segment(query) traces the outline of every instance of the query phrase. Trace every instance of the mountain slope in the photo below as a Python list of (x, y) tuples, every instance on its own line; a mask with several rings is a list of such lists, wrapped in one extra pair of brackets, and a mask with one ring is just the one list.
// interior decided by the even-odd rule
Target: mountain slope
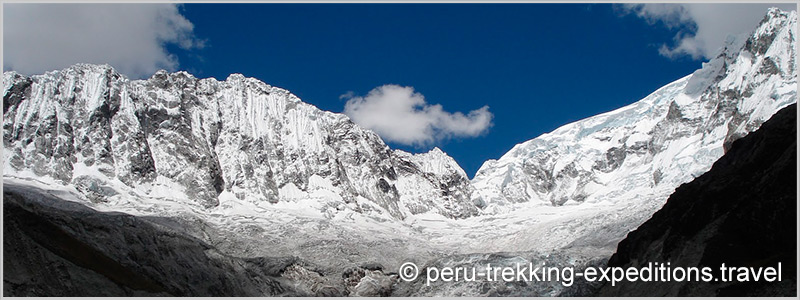
[(617, 267), (643, 267), (649, 262), (671, 262), (672, 266), (695, 267), (710, 267), (718, 278), (721, 264), (731, 267), (776, 268), (780, 261), (783, 281), (770, 283), (764, 280), (747, 282), (621, 282), (615, 286), (605, 285), (600, 293), (610, 296), (796, 296), (797, 231), (794, 225), (797, 220), (797, 197), (796, 192), (797, 174), (796, 103), (777, 113), (758, 130), (734, 142), (728, 152), (706, 173), (689, 183), (680, 186), (669, 198), (666, 204), (647, 221), (621, 241), (617, 250), (607, 265)]
[(654, 199), (667, 195), (678, 185), (704, 173), (722, 154), (731, 141), (754, 130), (779, 109), (796, 101), (797, 80), (795, 39), (796, 13), (772, 9), (751, 35), (729, 39), (724, 49), (701, 69), (658, 90), (641, 101), (619, 109), (563, 126), (551, 132), (516, 146), (499, 159), (485, 162), (472, 181), (476, 188), (476, 202), (483, 202), (499, 211), (513, 203), (526, 202), (557, 206), (568, 204), (609, 202), (624, 203), (639, 198)]
[[(145, 80), (128, 80), (108, 66), (77, 65), (67, 69), (29, 77), (10, 72), (4, 73), (4, 175), (52, 178), (56, 184), (73, 185), (94, 201), (112, 201), (121, 194), (133, 193), (141, 196), (170, 199), (207, 208), (225, 204), (227, 198), (259, 203), (290, 203), (313, 214), (330, 215), (342, 210), (351, 210), (388, 218), (402, 219), (411, 213), (433, 212), (452, 218), (462, 218), (477, 214), (477, 209), (470, 201), (469, 181), (457, 164), (438, 173), (427, 172), (425, 166), (442, 164), (393, 152), (375, 133), (360, 128), (343, 115), (323, 111), (303, 102), (285, 90), (236, 74), (221, 82), (213, 79), (197, 79), (185, 72), (169, 74), (162, 71)], [(432, 154), (431, 159), (453, 159)]]
[(752, 33), (729, 39), (726, 47), (699, 70), (659, 89), (642, 100), (622, 108), (569, 124), (529, 141), (517, 145), (499, 159), (485, 162), (471, 182), (474, 186), (473, 203), (484, 203), (484, 214), (500, 216), (513, 225), (497, 225), (506, 228), (501, 235), (483, 237), (494, 251), (510, 250), (561, 251), (565, 249), (582, 249), (587, 256), (611, 255), (618, 242), (660, 208), (676, 187), (706, 172), (733, 140), (754, 130), (779, 109), (797, 101), (797, 70), (795, 64), (796, 13), (771, 9)]

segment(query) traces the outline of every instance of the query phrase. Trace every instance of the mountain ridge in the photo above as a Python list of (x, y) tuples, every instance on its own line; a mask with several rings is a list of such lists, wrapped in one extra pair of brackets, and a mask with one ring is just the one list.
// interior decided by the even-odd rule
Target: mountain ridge
[[(284, 90), (236, 73), (224, 80), (194, 78), (190, 73), (161, 71), (144, 80), (128, 80), (108, 66), (82, 65), (30, 77), (4, 72), (3, 178), (4, 192), (15, 197), (3, 205), (26, 207), (113, 260), (144, 268), (170, 266), (176, 258), (222, 263), (199, 274), (179, 268), (152, 275), (183, 288), (169, 292), (202, 295), (218, 293), (265, 294), (360, 295), (560, 295), (566, 289), (558, 283), (448, 282), (422, 289), (423, 281), (402, 282), (394, 272), (406, 261), (426, 266), (529, 263), (581, 267), (603, 264), (626, 235), (651, 217), (679, 185), (705, 173), (738, 137), (756, 129), (778, 109), (796, 101), (795, 33), (797, 13), (772, 10), (752, 34), (729, 40), (729, 46), (699, 70), (672, 83), (631, 105), (569, 124), (521, 144), (496, 161), (484, 163), (482, 176), (470, 180), (456, 161), (438, 148), (419, 155), (389, 148), (375, 132), (361, 128), (343, 115), (320, 110)], [(96, 266), (73, 256), (76, 252), (61, 252), (39, 234), (59, 231), (25, 222), (25, 212), (6, 210), (17, 224), (32, 231), (8, 230), (27, 242), (16, 252), (6, 256), (8, 265), (16, 258), (13, 281), (3, 280), (6, 287), (23, 292), (30, 273), (46, 272), (49, 264), (65, 265), (77, 278), (62, 277), (48, 292), (78, 283), (104, 283), (110, 293), (134, 294), (90, 273)], [(231, 290), (187, 285), (181, 280), (221, 274), (227, 279), (211, 283)], [(188, 241), (201, 251), (164, 251), (170, 255), (150, 257), (156, 244), (168, 249), (183, 249)], [(140, 243), (128, 241), (163, 236), (161, 229), (168, 229), (167, 239)], [(115, 278), (138, 286), (142, 278)], [(74, 205), (87, 213), (73, 216)], [(265, 267), (270, 271), (248, 275)], [(275, 290), (282, 286), (302, 289)]]
[[(481, 200), (501, 206), (528, 201), (562, 205), (568, 201), (605, 201), (622, 197), (626, 189), (636, 186), (665, 186), (658, 196), (664, 196), (678, 185), (704, 173), (732, 141), (755, 129), (779, 109), (796, 101), (795, 35), (796, 13), (771, 9), (752, 34), (729, 39), (718, 55), (692, 74), (666, 85), (639, 101), (615, 110), (570, 123), (517, 145), (497, 160), (489, 160), (479, 169), (472, 181)], [(632, 182), (648, 173), (651, 181)], [(686, 162), (673, 162), (683, 158)]]
[[(570, 123), (519, 144), (498, 159), (485, 161), (471, 180), (457, 162), (437, 148), (419, 155), (389, 148), (378, 135), (353, 123), (345, 115), (321, 110), (302, 101), (288, 91), (240, 74), (230, 74), (224, 82), (211, 78), (199, 79), (184, 71), (169, 73), (163, 70), (144, 80), (129, 80), (107, 65), (78, 64), (66, 69), (28, 77), (12, 71), (4, 73), (4, 167), (11, 172), (30, 170), (34, 176), (50, 175), (63, 184), (77, 185), (88, 197), (98, 201), (118, 194), (117, 186), (129, 187), (157, 197), (168, 197), (172, 193), (210, 208), (227, 198), (274, 203), (287, 199), (314, 198), (326, 203), (309, 206), (330, 215), (342, 210), (365, 211), (398, 219), (432, 211), (454, 219), (486, 213), (501, 213), (522, 202), (547, 203), (554, 206), (606, 201), (623, 202), (638, 195), (624, 195), (626, 186), (655, 186), (657, 190), (649, 198), (662, 198), (679, 184), (702, 174), (733, 140), (753, 130), (776, 111), (795, 100), (794, 28), (796, 13), (772, 9), (752, 34), (728, 40), (717, 56), (699, 70), (658, 89), (644, 99), (615, 110)], [(682, 155), (685, 162), (674, 164), (675, 155)], [(643, 173), (650, 173), (651, 181), (641, 180)], [(693, 154), (677, 148), (694, 147)], [(118, 179), (122, 184), (102, 184)], [(31, 104), (22, 99), (36, 97)]]
[[(229, 191), (235, 198), (276, 203), (283, 194), (291, 196), (297, 189), (306, 193), (310, 176), (317, 175), (330, 182), (320, 184), (343, 197), (330, 205), (358, 203), (352, 208), (379, 211), (400, 219), (411, 211), (425, 212), (431, 209), (454, 218), (472, 215), (478, 211), (469, 203), (468, 196), (441, 182), (440, 176), (449, 176), (447, 183), (462, 184), (467, 180), (460, 168), (451, 168), (452, 174), (424, 175), (416, 163), (400, 159), (374, 132), (362, 129), (341, 114), (322, 111), (301, 101), (288, 91), (270, 86), (258, 80), (234, 74), (221, 82), (214, 79), (197, 79), (185, 72), (168, 73), (161, 71), (146, 80), (127, 80), (110, 67), (82, 64), (63, 70), (27, 78), (12, 72), (3, 74), (6, 84), (4, 138), (6, 172), (30, 169), (35, 176), (50, 175), (62, 183), (76, 183), (72, 175), (87, 175), (95, 179), (77, 179), (91, 186), (98, 181), (120, 180), (123, 185), (161, 196), (165, 190), (181, 191), (207, 208), (218, 205), (220, 196)], [(406, 197), (408, 192), (417, 194), (417, 190), (397, 190), (398, 181), (409, 184), (424, 184), (430, 194), (427, 199)], [(445, 207), (429, 199), (446, 193)], [(26, 91), (37, 98), (32, 101), (21, 101)], [(28, 146), (37, 150), (34, 154), (23, 151)], [(417, 205), (419, 200), (428, 201), (423, 205)]]

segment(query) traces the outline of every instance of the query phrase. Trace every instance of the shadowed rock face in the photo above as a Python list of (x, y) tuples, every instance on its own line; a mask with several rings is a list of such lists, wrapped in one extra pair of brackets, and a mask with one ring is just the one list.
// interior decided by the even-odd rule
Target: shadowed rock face
[[(4, 230), (4, 246), (3, 295), (8, 296), (342, 296), (350, 294), (367, 296), (388, 295), (395, 278), (374, 267), (354, 267), (349, 270), (362, 275), (345, 277), (351, 284), (347, 285), (344, 279), (346, 274), (327, 274), (295, 257), (234, 257), (219, 251), (213, 246), (180, 230), (180, 222), (139, 217), (120, 213), (109, 213), (96, 211), (77, 203), (65, 201), (55, 196), (19, 187), (6, 186), (3, 196)], [(374, 281), (383, 282), (384, 287), (368, 285)]]
[(796, 229), (797, 187), (796, 103), (781, 110), (756, 131), (734, 142), (729, 150), (707, 173), (680, 187), (672, 194), (663, 208), (620, 243), (617, 251), (610, 259), (608, 265), (615, 267), (643, 267), (650, 262), (671, 263), (671, 266), (692, 267), (710, 267), (718, 278), (721, 264), (736, 267), (775, 267), (782, 262), (782, 282), (755, 281), (745, 282), (622, 282), (613, 287), (607, 283), (600, 291), (600, 295), (607, 296), (796, 296), (797, 233)]
[(4, 296), (146, 296), (283, 295), (298, 294), (280, 278), (286, 267), (297, 262), (292, 258), (235, 258), (219, 253), (210, 245), (174, 231), (167, 230), (136, 217), (124, 214), (98, 212), (76, 203), (71, 203), (42, 194), (3, 190), (4, 220)]

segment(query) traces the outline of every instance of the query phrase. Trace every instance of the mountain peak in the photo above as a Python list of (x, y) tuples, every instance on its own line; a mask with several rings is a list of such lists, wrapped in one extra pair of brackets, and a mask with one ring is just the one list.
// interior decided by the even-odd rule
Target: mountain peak
[(754, 31), (740, 39), (731, 39), (720, 55), (703, 64), (701, 69), (658, 90), (640, 101), (618, 109), (562, 126), (555, 130), (515, 146), (498, 160), (485, 162), (472, 181), (476, 189), (475, 202), (487, 202), (487, 211), (509, 209), (511, 204), (525, 203), (529, 206), (570, 206), (564, 210), (574, 210), (601, 205), (627, 209), (618, 218), (627, 219), (650, 214), (678, 186), (707, 171), (734, 140), (756, 129), (778, 110), (796, 101), (797, 81), (795, 37), (796, 13), (771, 10), (765, 20)]
[(76, 186), (89, 200), (102, 202), (121, 201), (122, 195), (136, 194), (151, 200), (168, 199), (203, 209), (232, 205), (236, 200), (254, 204), (295, 202), (301, 199), (315, 199), (301, 205), (301, 211), (322, 217), (332, 217), (343, 209), (380, 218), (404, 219), (408, 214), (431, 212), (453, 218), (474, 215), (478, 211), (470, 201), (469, 181), (453, 159), (437, 149), (413, 159), (410, 166), (407, 157), (393, 153), (374, 132), (359, 127), (343, 115), (324, 111), (301, 101), (289, 92), (241, 74), (231, 74), (225, 82), (209, 79), (199, 80), (189, 73), (160, 70), (146, 80), (126, 80), (107, 65), (79, 64), (60, 71), (29, 77), (5, 73), (4, 133), (5, 175), (29, 174), (57, 185)]
[(226, 79), (226, 81), (236, 82), (243, 81), (247, 79), (243, 74), (239, 73), (231, 73)]
[(119, 77), (124, 77), (119, 73), (118, 73), (114, 67), (108, 64), (95, 64), (83, 63), (79, 63), (68, 67), (63, 70), (55, 70), (51, 72), (74, 72), (83, 73), (106, 74), (113, 75)]

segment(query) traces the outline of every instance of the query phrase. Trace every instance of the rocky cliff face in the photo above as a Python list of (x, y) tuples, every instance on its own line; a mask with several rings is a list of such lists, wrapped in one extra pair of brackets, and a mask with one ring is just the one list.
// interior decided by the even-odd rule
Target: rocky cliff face
[[(615, 286), (607, 285), (602, 288), (601, 295), (613, 296), (796, 296), (797, 232), (795, 225), (797, 218), (797, 157), (796, 104), (781, 110), (758, 130), (732, 143), (728, 152), (714, 164), (711, 170), (687, 184), (681, 185), (669, 198), (666, 204), (646, 222), (620, 242), (617, 251), (608, 262), (608, 266), (641, 268), (652, 262), (670, 262), (673, 267), (710, 267), (718, 281), (706, 282), (620, 282)], [(762, 278), (756, 280), (751, 276), (747, 282), (722, 282), (719, 268), (723, 263), (729, 267), (763, 268), (781, 265), (782, 281), (769, 282)]]
[[(373, 132), (360, 128), (343, 115), (323, 111), (303, 102), (285, 90), (236, 74), (221, 82), (213, 79), (198, 79), (185, 72), (169, 74), (162, 71), (145, 80), (128, 81), (108, 66), (77, 65), (67, 69), (29, 77), (10, 72), (4, 73), (4, 151), (5, 175), (50, 177), (65, 185), (73, 185), (97, 202), (124, 193), (170, 198), (207, 208), (216, 206), (227, 197), (253, 202), (281, 202), (302, 197), (318, 199), (324, 211), (350, 210), (371, 212), (400, 219), (410, 214), (430, 212), (457, 219), (474, 215), (479, 211), (470, 201), (471, 190), (463, 170), (441, 151), (427, 155), (412, 156), (393, 151)], [(430, 169), (430, 165), (446, 165), (450, 167)]]

